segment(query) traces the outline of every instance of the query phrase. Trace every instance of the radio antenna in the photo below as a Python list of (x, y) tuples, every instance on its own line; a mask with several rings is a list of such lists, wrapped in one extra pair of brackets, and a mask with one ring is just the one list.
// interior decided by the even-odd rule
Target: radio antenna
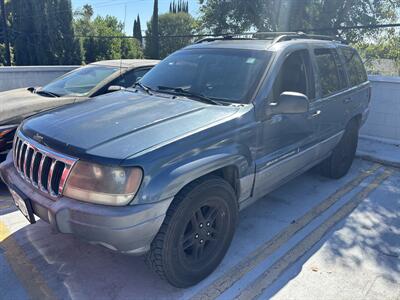
[[(125, 37), (126, 33), (126, 21), (127, 9), (127, 5), (125, 2), (124, 9), (124, 15), (123, 30), (123, 34)], [(120, 54), (120, 76), (122, 76), (122, 59), (123, 39), (121, 39)]]

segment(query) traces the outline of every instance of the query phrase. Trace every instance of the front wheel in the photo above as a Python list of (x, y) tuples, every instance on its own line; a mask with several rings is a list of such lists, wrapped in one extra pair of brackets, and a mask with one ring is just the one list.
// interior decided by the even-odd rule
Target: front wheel
[(147, 264), (163, 278), (176, 287), (186, 287), (194, 285), (209, 275), (220, 263), (229, 247), (234, 233), (238, 211), (236, 197), (233, 189), (224, 179), (214, 176), (210, 176), (194, 182), (185, 187), (174, 200), (168, 211), (162, 227), (152, 243), (151, 249), (146, 258)]
[(338, 145), (334, 149), (330, 157), (321, 163), (320, 168), (322, 175), (330, 178), (337, 179), (341, 178), (347, 174), (353, 162), (358, 144), (358, 140), (359, 130), (358, 122), (352, 120), (347, 127)]

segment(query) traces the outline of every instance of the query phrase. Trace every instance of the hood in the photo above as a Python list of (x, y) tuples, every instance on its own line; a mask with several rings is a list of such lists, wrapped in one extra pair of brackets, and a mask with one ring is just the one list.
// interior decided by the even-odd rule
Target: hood
[(31, 116), (39, 112), (76, 101), (74, 97), (62, 97), (58, 98), (44, 97), (31, 92), (26, 88), (22, 88), (3, 92), (0, 92), (0, 125), (13, 123), (17, 124), (27, 117)]
[(101, 162), (113, 164), (148, 148), (167, 141), (173, 140), (228, 117), (239, 111), (237, 107), (208, 105), (184, 98), (173, 99), (169, 97), (151, 96), (140, 92), (136, 93), (125, 91), (121, 91), (92, 99), (78, 104), (55, 110), (36, 116), (24, 123), (22, 130), (24, 135), (35, 139), (56, 151), (83, 159), (98, 161), (101, 157)]

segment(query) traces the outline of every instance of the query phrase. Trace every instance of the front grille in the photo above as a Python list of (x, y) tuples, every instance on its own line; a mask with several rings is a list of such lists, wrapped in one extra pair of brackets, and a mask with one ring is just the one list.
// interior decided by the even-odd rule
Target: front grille
[(50, 149), (36, 142), (26, 138), (20, 132), (15, 135), (13, 151), (14, 164), (19, 173), (22, 178), (31, 184), (36, 188), (48, 194), (53, 198), (57, 198), (61, 196), (67, 179), (72, 167), (76, 161), (76, 159), (62, 154), (57, 153)]

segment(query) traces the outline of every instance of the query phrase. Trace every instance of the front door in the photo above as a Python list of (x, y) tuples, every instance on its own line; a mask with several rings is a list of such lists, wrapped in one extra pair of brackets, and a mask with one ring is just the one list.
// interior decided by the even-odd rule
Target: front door
[[(256, 164), (256, 176), (254, 188), (254, 195), (257, 199), (269, 192), (289, 176), (306, 168), (313, 160), (313, 149), (316, 133), (316, 127), (312, 110), (302, 114), (271, 114), (267, 107), (266, 117), (260, 126), (262, 127), (258, 142)], [(281, 63), (268, 98), (266, 103), (278, 103), (281, 93), (286, 92), (298, 92), (307, 96), (311, 102), (315, 97), (315, 86), (309, 51), (307, 48), (302, 50), (297, 50), (285, 55)]]

